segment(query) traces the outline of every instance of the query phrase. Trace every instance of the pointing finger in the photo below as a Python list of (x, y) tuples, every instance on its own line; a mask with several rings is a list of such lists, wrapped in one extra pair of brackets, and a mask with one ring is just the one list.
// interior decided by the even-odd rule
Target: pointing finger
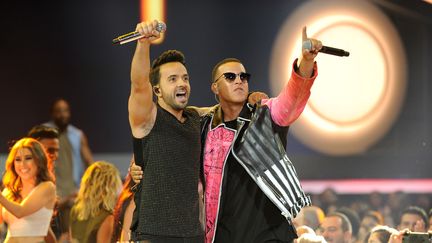
[(302, 41), (306, 41), (307, 39), (307, 30), (305, 25), (302, 30)]

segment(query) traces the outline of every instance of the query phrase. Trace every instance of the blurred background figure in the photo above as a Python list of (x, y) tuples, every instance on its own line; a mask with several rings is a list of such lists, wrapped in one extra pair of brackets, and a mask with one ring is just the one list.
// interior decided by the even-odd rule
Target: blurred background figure
[(304, 234), (309, 234), (316, 235), (314, 230), (311, 228), (305, 225), (300, 226), (296, 227), (296, 230), (298, 238), (293, 240), (294, 243), (297, 243), (300, 237)]
[(5, 242), (44, 242), (44, 237), (47, 236), (56, 199), (56, 190), (54, 182), (54, 176), (48, 168), (48, 157), (42, 144), (36, 140), (31, 138), (24, 138), (16, 142), (12, 148), (6, 161), (5, 172), (3, 179), (4, 190), (0, 196), (1, 214), (0, 221), (5, 221), (8, 226), (8, 231)]
[(50, 160), (48, 161), (52, 163), (52, 164), (50, 169), (54, 169), (53, 167), (56, 160), (57, 162), (60, 147), (59, 134), (57, 129), (55, 128), (50, 127), (41, 125), (38, 125), (34, 127), (28, 132), (28, 136), (37, 140), (43, 145), (47, 153)]
[[(391, 208), (388, 203), (385, 195), (377, 191), (374, 191), (369, 195), (368, 202), (371, 210), (378, 211), (382, 216), (384, 221), (381, 225), (388, 225), (393, 227), (394, 225), (394, 221)], [(393, 197), (397, 197), (394, 194)]]
[(112, 241), (114, 243), (118, 241), (123, 242), (130, 242), (130, 228), (132, 220), (133, 212), (135, 209), (135, 203), (133, 197), (133, 193), (131, 189), (134, 184), (129, 172), (123, 184), (123, 188), (119, 196), (115, 207), (114, 214), (114, 230), (113, 234)]
[(377, 226), (373, 228), (367, 237), (366, 241), (363, 242), (366, 243), (385, 243), (389, 242), (390, 237), (392, 234), (396, 234), (399, 232), (395, 229), (391, 228), (387, 226)]
[(405, 208), (409, 206), (409, 198), (407, 194), (405, 192), (401, 191), (395, 191), (397, 192), (390, 193), (388, 196), (387, 204), (389, 208), (388, 216), (389, 214), (390, 218), (385, 216), (385, 221), (386, 225), (393, 227), (396, 227), (400, 219), (400, 214)]
[(320, 201), (315, 202), (326, 214), (334, 212), (338, 207), (338, 196), (336, 192), (336, 191), (331, 188), (327, 188), (318, 196), (318, 200)]
[(384, 225), (384, 220), (381, 214), (377, 211), (368, 211), (363, 217), (361, 221), (359, 231), (357, 237), (357, 242), (360, 243), (367, 241), (367, 238), (374, 227), (380, 225)]
[(342, 207), (338, 209), (337, 208), (336, 212), (345, 215), (348, 219), (351, 225), (351, 233), (352, 231), (351, 238), (351, 242), (355, 242), (357, 241), (357, 237), (360, 226), (360, 217), (359, 217), (357, 212), (349, 208), (345, 207)]
[(82, 179), (78, 195), (75, 203), (71, 210), (70, 221), (70, 233), (72, 241), (76, 240), (80, 243), (110, 242), (113, 233), (114, 219), (113, 213), (118, 193), (121, 187), (121, 180), (117, 168), (113, 165), (107, 162), (99, 161), (91, 165), (85, 172)]
[(78, 128), (70, 124), (71, 114), (69, 103), (64, 99), (60, 98), (54, 101), (50, 110), (52, 120), (42, 125), (56, 128), (59, 133), (59, 141), (60, 145), (57, 162), (55, 168), (55, 175), (57, 179), (56, 188), (57, 186), (57, 195), (59, 196), (60, 200), (58, 204), (58, 210), (60, 231), (64, 238), (69, 229), (69, 220), (70, 210), (77, 192), (82, 175), (84, 171), (93, 161), (92, 155), (85, 134)]
[(428, 217), (429, 223), (429, 227), (428, 231), (432, 231), (432, 207), (429, 211), (429, 219)]
[(306, 233), (299, 236), (300, 237), (296, 240), (297, 242), (298, 243), (326, 243), (327, 241), (321, 236), (319, 236), (314, 233)]
[(311, 207), (307, 207), (303, 208), (293, 221), (294, 226), (296, 227), (298, 233), (298, 227), (303, 226), (307, 226), (313, 229), (314, 232), (318, 227), (319, 227), (323, 220), (325, 216), (325, 215), (322, 209), (316, 206), (309, 206)]
[(411, 231), (418, 232), (427, 232), (428, 226), (429, 221), (426, 213), (422, 208), (415, 206), (410, 206), (408, 207), (402, 211), (397, 229), (399, 230), (408, 229)]
[(350, 243), (352, 238), (352, 227), (348, 217), (341, 213), (329, 213), (324, 219), (321, 225), (317, 231), (317, 235), (322, 235), (328, 243)]

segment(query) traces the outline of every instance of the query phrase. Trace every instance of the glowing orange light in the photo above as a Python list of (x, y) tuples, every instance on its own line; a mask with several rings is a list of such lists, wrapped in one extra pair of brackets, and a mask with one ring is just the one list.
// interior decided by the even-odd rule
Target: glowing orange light
[[(165, 0), (141, 0), (140, 5), (141, 21), (150, 21), (157, 20), (162, 21), (166, 23), (165, 16)], [(155, 44), (158, 44), (162, 42), (165, 34), (162, 34), (161, 38), (151, 43)]]

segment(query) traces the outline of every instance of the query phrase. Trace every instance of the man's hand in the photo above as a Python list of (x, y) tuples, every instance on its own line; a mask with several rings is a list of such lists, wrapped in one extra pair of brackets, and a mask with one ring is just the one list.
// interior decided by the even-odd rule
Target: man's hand
[(404, 234), (410, 231), (408, 230), (410, 229), (404, 229), (396, 233), (391, 234), (390, 238), (389, 239), (388, 243), (402, 243), (402, 239)]
[(129, 172), (135, 184), (139, 184), (142, 178), (143, 174), (142, 168), (139, 166), (134, 163), (136, 162), (134, 162), (130, 165)]
[(140, 34), (144, 36), (145, 37), (138, 40), (141, 43), (146, 44), (150, 44), (150, 42), (160, 38), (161, 33), (156, 29), (157, 26), (160, 21), (154, 20), (151, 22), (142, 22), (138, 24), (137, 23), (136, 29)]
[[(316, 56), (317, 56), (318, 52), (322, 47), (322, 44), (320, 40), (309, 38), (307, 36), (307, 30), (305, 25), (302, 30), (302, 56), (305, 60), (309, 61), (313, 61)], [(303, 43), (305, 42), (309, 42), (311, 44), (304, 45)], [(309, 46), (311, 47), (310, 49), (306, 49), (305, 46)]]
[(248, 100), (247, 102), (252, 105), (256, 105), (255, 104), (263, 99), (267, 99), (269, 98), (267, 94), (263, 92), (255, 91), (257, 92), (253, 92), (248, 96)]
[[(302, 55), (300, 59), (299, 68), (298, 72), (301, 76), (305, 78), (309, 78), (312, 76), (314, 64), (314, 59), (317, 55), (319, 50), (323, 47), (321, 41), (307, 37), (306, 27), (303, 27), (302, 33)], [(310, 46), (311, 48), (309, 49), (305, 48), (305, 46)], [(303, 44), (305, 42), (310, 42), (306, 44)]]

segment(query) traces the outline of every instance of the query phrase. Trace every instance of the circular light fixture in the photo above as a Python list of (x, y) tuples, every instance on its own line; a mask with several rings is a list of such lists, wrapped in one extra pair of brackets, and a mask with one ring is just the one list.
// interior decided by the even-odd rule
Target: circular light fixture
[(308, 36), (322, 41), (324, 45), (343, 49), (350, 52), (350, 56), (342, 58), (321, 53), (316, 59), (318, 63), (318, 76), (312, 88), (312, 94), (302, 115), (292, 126), (294, 135), (303, 143), (320, 152), (333, 155), (348, 155), (364, 152), (387, 132), (397, 117), (404, 98), (406, 82), (405, 56), (402, 44), (395, 28), (384, 14), (372, 4), (362, 1), (326, 1), (325, 5), (318, 1), (311, 1), (298, 8), (283, 25), (274, 44), (270, 68), (270, 74), (271, 86), (273, 94), (278, 94), (291, 75), (291, 62), (301, 54), (301, 27), (307, 26)]

